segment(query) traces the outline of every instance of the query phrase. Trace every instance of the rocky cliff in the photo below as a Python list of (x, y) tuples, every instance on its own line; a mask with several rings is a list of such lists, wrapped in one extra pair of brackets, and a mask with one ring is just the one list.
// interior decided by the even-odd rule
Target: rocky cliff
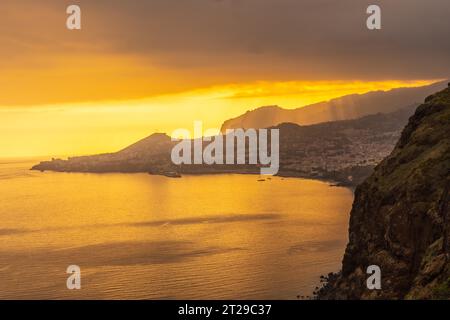
[[(442, 91), (428, 97), (411, 118), (393, 152), (376, 167), (372, 175), (356, 189), (349, 227), (349, 240), (343, 260), (342, 272), (329, 277), (328, 282), (319, 292), (317, 298), (323, 299), (450, 299), (450, 235), (449, 191), (450, 181), (450, 87)], [(381, 270), (382, 290), (368, 290), (365, 282), (369, 276), (366, 272), (369, 265), (378, 265)]]

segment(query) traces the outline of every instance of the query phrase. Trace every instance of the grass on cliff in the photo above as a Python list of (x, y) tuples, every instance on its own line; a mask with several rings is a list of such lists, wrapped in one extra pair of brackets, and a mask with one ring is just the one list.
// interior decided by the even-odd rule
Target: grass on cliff
[(450, 276), (449, 278), (441, 284), (434, 288), (433, 293), (433, 299), (444, 300), (449, 300), (450, 298)]

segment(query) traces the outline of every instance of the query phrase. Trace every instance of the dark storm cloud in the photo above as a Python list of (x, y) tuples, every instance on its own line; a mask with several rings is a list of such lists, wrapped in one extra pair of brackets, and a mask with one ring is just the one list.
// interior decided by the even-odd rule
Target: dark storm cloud
[[(45, 8), (48, 15), (38, 17), (46, 27), (41, 34), (28, 31), (10, 19), (6, 32), (11, 45), (4, 51), (10, 53), (18, 48), (41, 39), (55, 50), (102, 50), (112, 53), (135, 54), (143, 59), (143, 63), (150, 63), (172, 68), (200, 71), (230, 73), (248, 73), (249, 78), (331, 79), (399, 79), (444, 78), (450, 74), (450, 0), (387, 0), (383, 1), (335, 0), (129, 0), (50, 1), (21, 1), (21, 7), (28, 5), (27, 16), (40, 11), (39, 6)], [(83, 30), (78, 34), (71, 34), (62, 29), (65, 7), (73, 2), (81, 5), (83, 17)], [(366, 9), (369, 4), (378, 4), (382, 9), (382, 31), (369, 31), (366, 27)], [(0, 5), (14, 7), (16, 2), (6, 1)], [(54, 14), (60, 10), (62, 14), (61, 20)]]

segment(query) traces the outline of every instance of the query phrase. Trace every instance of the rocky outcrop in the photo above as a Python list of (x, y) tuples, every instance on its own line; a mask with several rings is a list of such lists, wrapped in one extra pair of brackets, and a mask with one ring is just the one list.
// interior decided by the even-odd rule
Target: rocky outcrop
[[(372, 175), (356, 189), (349, 227), (349, 240), (343, 260), (342, 271), (338, 274), (331, 277), (328, 282), (318, 293), (318, 299), (450, 299), (450, 235), (449, 191), (450, 185), (450, 87), (440, 92), (428, 97), (411, 118), (393, 152), (376, 167)], [(369, 265), (378, 265), (381, 269), (382, 290), (368, 290), (365, 282), (369, 276), (366, 272)]]

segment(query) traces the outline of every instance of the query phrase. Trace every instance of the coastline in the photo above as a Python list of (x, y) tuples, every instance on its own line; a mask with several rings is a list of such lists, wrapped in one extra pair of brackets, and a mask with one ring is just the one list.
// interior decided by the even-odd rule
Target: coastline
[[(149, 170), (92, 170), (55, 170), (55, 168), (40, 168), (38, 167), (44, 163), (41, 162), (40, 164), (33, 166), (30, 170), (43, 172), (48, 171), (54, 172), (75, 173), (90, 173), (95, 174), (118, 173), (124, 174), (137, 173), (142, 173), (152, 175), (164, 176), (168, 178), (181, 178), (185, 175), (199, 176), (204, 175), (217, 175), (228, 174), (251, 175), (265, 177), (256, 170), (251, 169), (245, 170), (232, 170), (234, 169), (226, 170), (221, 169), (219, 170), (191, 170), (169, 171), (159, 170), (155, 171)], [(357, 185), (357, 183), (353, 183), (347, 180), (326, 177), (315, 175), (310, 175), (293, 171), (285, 170), (281, 170), (273, 177), (288, 178), (296, 178), (320, 181), (326, 183), (331, 187), (342, 187), (347, 188), (353, 192)]]

